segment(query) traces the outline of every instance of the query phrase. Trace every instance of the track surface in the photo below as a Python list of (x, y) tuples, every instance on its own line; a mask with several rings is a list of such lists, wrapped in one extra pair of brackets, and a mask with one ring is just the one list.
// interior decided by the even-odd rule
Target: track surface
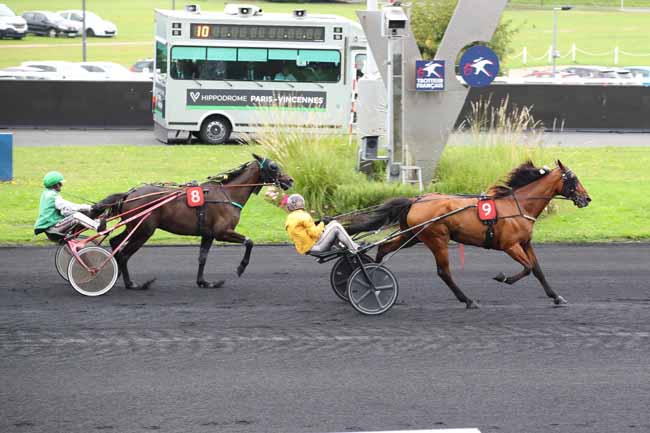
[(79, 296), (53, 271), (53, 248), (0, 249), (0, 432), (312, 432), (477, 427), (484, 433), (650, 432), (650, 244), (598, 246), (541, 246), (537, 251), (549, 281), (571, 304), (556, 309), (532, 277), (507, 287), (489, 279), (499, 272), (516, 273), (520, 268), (501, 253), (467, 248), (465, 271), (459, 271), (457, 250), (452, 251), (457, 280), (468, 295), (481, 300), (481, 310), (466, 311), (436, 277), (429, 252), (418, 247), (401, 252), (389, 265), (401, 283), (400, 303), (382, 317), (363, 317), (334, 296), (328, 284), (329, 265), (319, 265), (311, 258), (297, 256), (290, 247), (256, 247), (250, 267), (240, 280), (233, 274), (243, 249), (214, 247), (208, 262), (211, 277), (228, 279), (222, 289), (197, 289), (193, 283), (199, 247), (160, 247), (143, 249), (132, 259), (132, 274), (141, 281), (156, 274), (159, 278), (151, 291), (126, 292), (120, 282), (110, 293), (97, 299)]

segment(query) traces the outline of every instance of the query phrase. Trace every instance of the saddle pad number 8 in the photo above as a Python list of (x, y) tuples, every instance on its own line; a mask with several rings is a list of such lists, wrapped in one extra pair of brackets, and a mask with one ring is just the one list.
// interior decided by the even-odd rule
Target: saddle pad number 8
[(481, 221), (491, 221), (496, 219), (497, 215), (496, 206), (494, 200), (488, 199), (484, 200), (479, 200), (478, 205), (478, 216)]
[(198, 207), (204, 205), (204, 196), (202, 187), (198, 186), (194, 187), (188, 187), (186, 191), (187, 205), (190, 207)]

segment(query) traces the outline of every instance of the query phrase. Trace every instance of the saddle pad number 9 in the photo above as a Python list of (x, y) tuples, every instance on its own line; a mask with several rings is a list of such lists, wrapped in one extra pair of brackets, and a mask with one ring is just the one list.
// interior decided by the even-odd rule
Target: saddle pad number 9
[(494, 200), (489, 199), (485, 200), (479, 200), (478, 205), (478, 216), (481, 221), (487, 221), (496, 220), (497, 216), (496, 206)]
[(204, 196), (202, 187), (198, 186), (194, 187), (188, 187), (186, 191), (187, 205), (190, 207), (198, 207), (204, 205)]

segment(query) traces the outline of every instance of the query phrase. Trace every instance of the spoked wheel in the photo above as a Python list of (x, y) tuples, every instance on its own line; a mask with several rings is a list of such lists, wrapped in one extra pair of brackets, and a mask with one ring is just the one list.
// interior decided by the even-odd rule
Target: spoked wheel
[[(59, 246), (56, 251), (55, 256), (55, 266), (58, 273), (65, 281), (69, 281), (68, 274), (68, 270), (69, 264), (73, 257), (67, 243), (64, 243)], [(86, 238), (85, 236), (79, 236), (80, 240)], [(91, 241), (96, 245), (97, 245), (97, 241)]]
[(393, 273), (387, 268), (378, 264), (368, 264), (356, 269), (349, 278), (348, 283), (348, 294), (351, 305), (359, 312), (366, 315), (378, 315), (383, 313), (390, 309), (398, 298), (398, 285), (397, 280)]
[(67, 244), (62, 244), (57, 248), (55, 256), (55, 266), (58, 273), (64, 280), (68, 281), (68, 270), (69, 264), (72, 258), (72, 253), (71, 255), (70, 249)]
[[(335, 294), (341, 299), (347, 302), (349, 300), (347, 292), (348, 280), (353, 271), (359, 267), (359, 263), (356, 256), (349, 255), (345, 255), (335, 262), (330, 274), (330, 280), (331, 286)], [(369, 256), (365, 254), (360, 254), (359, 256), (364, 263), (374, 263), (373, 259)]]
[(80, 258), (88, 269), (87, 269), (77, 260), (71, 260), (68, 267), (68, 275), (70, 283), (76, 291), (86, 296), (99, 296), (109, 291), (114, 285), (118, 276), (118, 267), (116, 262), (109, 252), (100, 247), (88, 247), (81, 250), (79, 253)]

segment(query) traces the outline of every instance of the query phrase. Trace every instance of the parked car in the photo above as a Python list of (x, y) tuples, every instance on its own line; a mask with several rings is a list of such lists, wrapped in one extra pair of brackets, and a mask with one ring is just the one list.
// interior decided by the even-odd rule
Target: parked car
[(630, 67), (623, 68), (627, 70), (643, 85), (646, 86), (650, 86), (650, 66), (630, 66)]
[(89, 72), (95, 80), (129, 81), (150, 81), (144, 74), (136, 73), (119, 64), (111, 62), (81, 62), (76, 64)]
[(49, 78), (56, 80), (93, 80), (93, 77), (86, 70), (71, 62), (63, 61), (27, 61), (21, 63), (19, 67), (27, 67), (39, 69), (40, 71), (50, 73)]
[(63, 36), (74, 37), (79, 35), (81, 31), (81, 26), (79, 23), (62, 18), (61, 16), (49, 11), (29, 11), (22, 14), (22, 16), (27, 23), (29, 33), (32, 33), (52, 37)]
[(0, 4), (0, 38), (4, 38), (7, 37), (15, 39), (21, 39), (27, 34), (27, 23), (22, 17), (16, 16), (12, 10), (4, 4)]
[(154, 60), (152, 59), (140, 59), (133, 64), (130, 69), (133, 72), (139, 72), (137, 73), (144, 72), (149, 73), (153, 72), (153, 68)]
[[(103, 19), (92, 12), (86, 10), (86, 35), (90, 37), (113, 37), (117, 35), (117, 27), (113, 22)], [(62, 18), (79, 23), (83, 27), (83, 10), (66, 10), (57, 12)]]
[(49, 72), (45, 72), (40, 69), (26, 66), (24, 67), (18, 66), (16, 67), (10, 67), (0, 70), (0, 80), (31, 80), (48, 79), (52, 79), (53, 75)]

